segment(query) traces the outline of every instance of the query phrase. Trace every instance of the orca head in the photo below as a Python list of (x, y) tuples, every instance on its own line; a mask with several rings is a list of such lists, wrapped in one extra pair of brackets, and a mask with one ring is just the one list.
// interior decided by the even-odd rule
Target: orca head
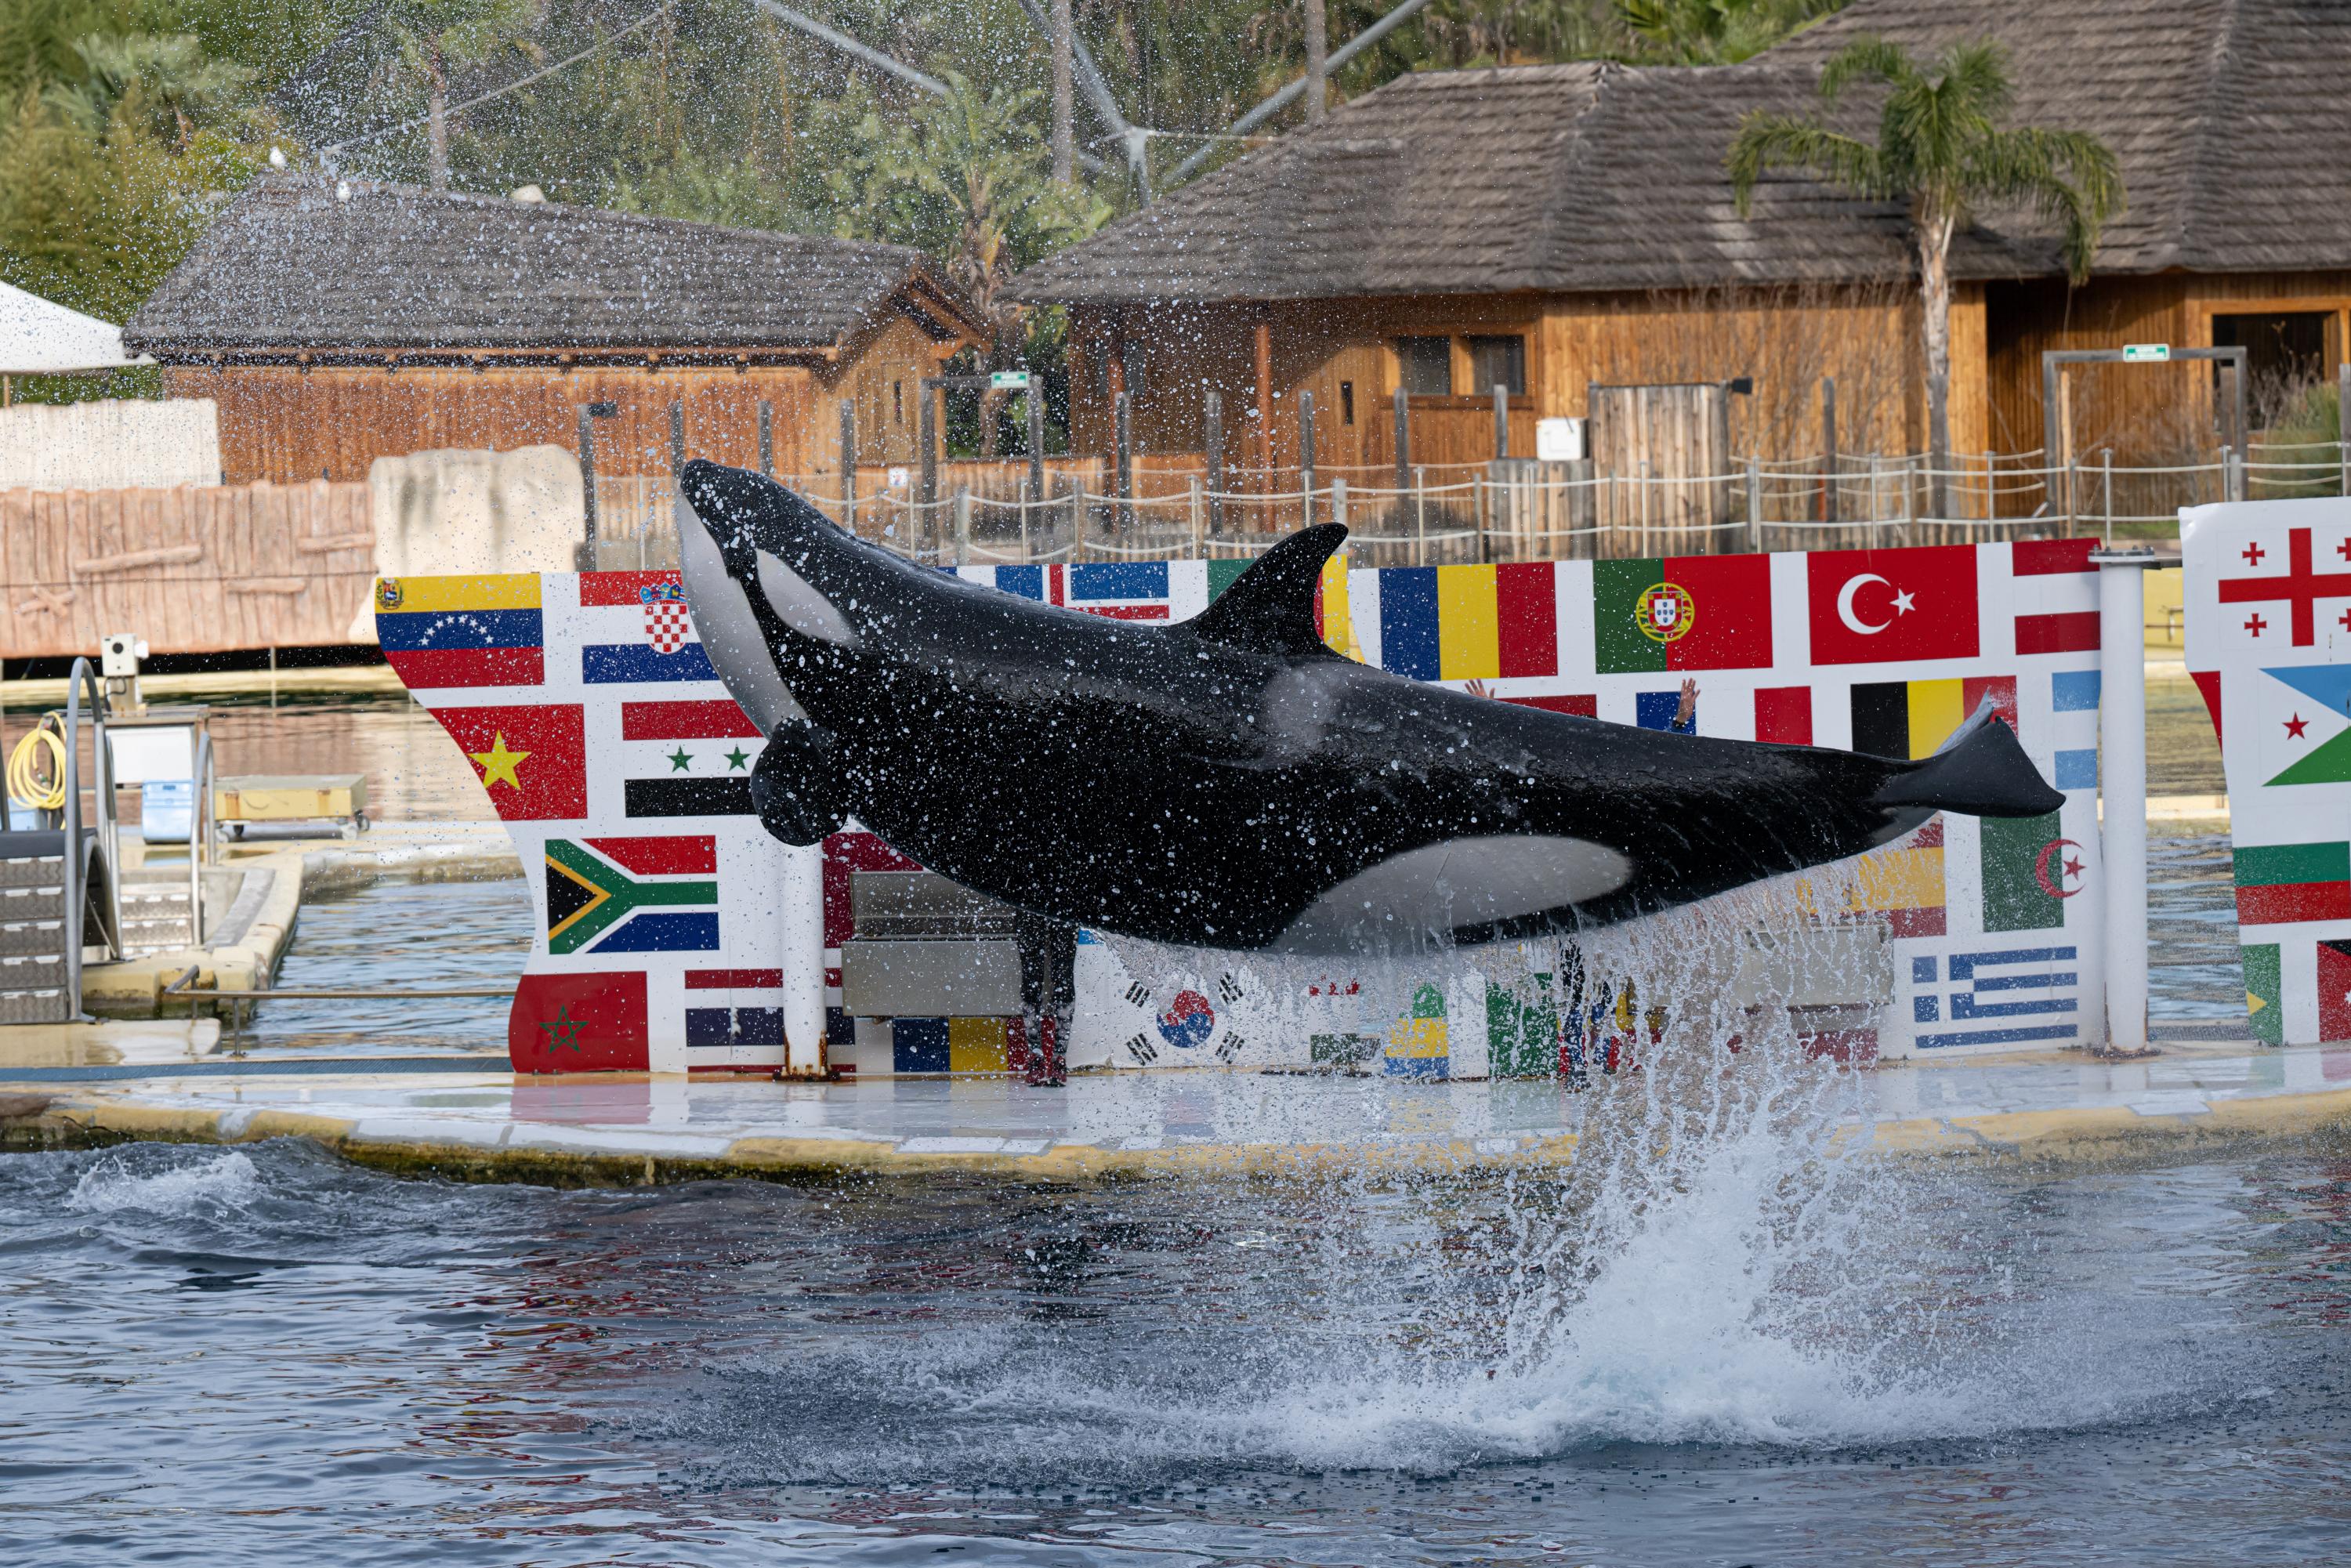
[(827, 551), (840, 549), (846, 538), (835, 525), (801, 499), (762, 476), (696, 459), (684, 465), (676, 511), (682, 581), (708, 658), (724, 684), (763, 735), (807, 715), (792, 696), (785, 671), (801, 663), (807, 650), (789, 647), (797, 638), (834, 648), (855, 647), (859, 635), (841, 611), (808, 580)]

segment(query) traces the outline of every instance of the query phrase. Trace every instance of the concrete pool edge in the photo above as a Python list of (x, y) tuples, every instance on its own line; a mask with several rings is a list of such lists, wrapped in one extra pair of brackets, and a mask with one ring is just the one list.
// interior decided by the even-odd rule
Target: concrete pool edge
[[(1013, 1135), (946, 1120), (900, 1134), (833, 1129), (795, 1131), (789, 1119), (707, 1130), (544, 1120), (512, 1114), (441, 1115), (417, 1104), (307, 1108), (296, 1103), (207, 1103), (204, 1094), (12, 1087), (0, 1069), (0, 1152), (103, 1147), (141, 1140), (228, 1145), (284, 1137), (303, 1139), (353, 1163), (395, 1174), (559, 1186), (626, 1185), (732, 1177), (775, 1179), (972, 1176), (1038, 1185), (1133, 1177), (1211, 1176), (1311, 1179), (1343, 1173), (1377, 1176), (1493, 1171), (1562, 1165), (1573, 1161), (1578, 1136), (1568, 1128), (1431, 1137), (1380, 1132), (1280, 1140), (1101, 1136), (1091, 1141)], [(2259, 1144), (2341, 1140), (2351, 1134), (2351, 1087), (2212, 1097), (2193, 1107), (2074, 1104), (1963, 1113), (1883, 1116), (1840, 1129), (1841, 1142), (1865, 1132), (1873, 1149), (1893, 1158), (2046, 1165), (2121, 1165)], [(435, 1093), (493, 1097), (517, 1082), (509, 1074), (454, 1073), (419, 1087)], [(349, 1092), (381, 1093), (355, 1062)], [(588, 1088), (582, 1080), (528, 1080), (534, 1089)], [(337, 1085), (311, 1080), (304, 1092), (331, 1093)]]

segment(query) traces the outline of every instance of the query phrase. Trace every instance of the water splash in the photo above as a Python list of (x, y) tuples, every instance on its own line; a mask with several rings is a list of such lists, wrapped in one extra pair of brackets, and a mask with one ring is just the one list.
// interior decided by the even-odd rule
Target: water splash
[(263, 1193), (259, 1174), (251, 1160), (242, 1151), (231, 1150), (195, 1164), (181, 1165), (152, 1172), (140, 1172), (120, 1155), (108, 1155), (85, 1170), (63, 1205), (68, 1211), (92, 1215), (134, 1212), (172, 1218), (244, 1209)]

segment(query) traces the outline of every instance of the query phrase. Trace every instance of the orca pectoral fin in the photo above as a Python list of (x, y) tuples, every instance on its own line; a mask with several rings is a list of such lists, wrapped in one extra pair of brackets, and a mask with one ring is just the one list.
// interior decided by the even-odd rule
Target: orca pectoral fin
[(2040, 816), (2060, 809), (2065, 798), (2040, 774), (2005, 722), (1981, 714), (1961, 737), (1928, 758), (1901, 768), (1876, 793), (1875, 803), (1883, 807), (1952, 811), (1969, 815), (2009, 818)]
[(1322, 524), (1298, 531), (1274, 546), (1187, 625), (1199, 639), (1250, 653), (1293, 657), (1332, 653), (1315, 627), (1314, 600), (1323, 564), (1347, 537), (1348, 529), (1340, 524)]
[(810, 723), (778, 725), (769, 736), (749, 779), (754, 807), (763, 826), (780, 841), (798, 847), (812, 846), (841, 828), (849, 814), (839, 806), (835, 747), (831, 734)]

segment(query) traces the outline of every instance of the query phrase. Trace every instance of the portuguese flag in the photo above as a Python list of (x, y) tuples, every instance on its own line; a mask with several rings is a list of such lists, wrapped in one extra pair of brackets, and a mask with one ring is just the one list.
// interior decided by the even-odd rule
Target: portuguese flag
[(2064, 836), (2057, 811), (2041, 816), (2022, 819), (1981, 818), (1980, 831), (1980, 869), (1984, 930), (1993, 932), (2058, 928), (2065, 925), (2062, 898), (2043, 883), (2042, 853)]
[(2255, 925), (2351, 919), (2351, 843), (2338, 842), (2245, 847), (2234, 851), (2234, 876), (2240, 925)]
[(1741, 555), (1594, 561), (1593, 598), (1596, 668), (1603, 674), (1770, 667), (1773, 648), (1769, 556)]
[(2243, 946), (2241, 951), (2250, 1026), (2257, 1038), (2271, 1045), (2283, 1045), (2281, 948), (2277, 943)]

